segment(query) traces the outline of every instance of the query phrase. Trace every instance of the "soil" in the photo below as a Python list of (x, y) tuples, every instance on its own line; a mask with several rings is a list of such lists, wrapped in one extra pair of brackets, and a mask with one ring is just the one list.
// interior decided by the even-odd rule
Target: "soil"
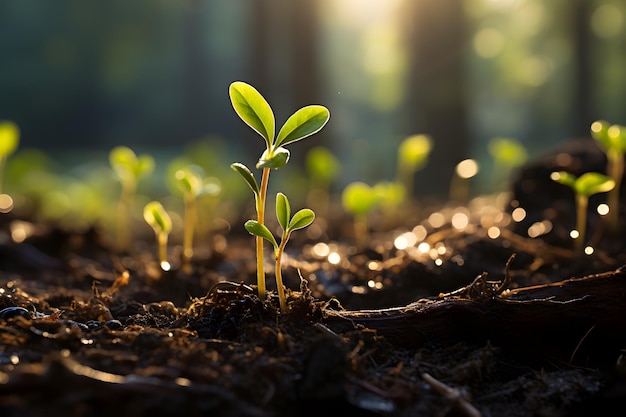
[[(587, 141), (573, 143), (522, 169), (511, 195), (478, 197), (467, 205), (452, 204), (415, 208), (395, 218), (396, 225), (372, 233), (366, 246), (356, 247), (347, 227), (350, 218), (329, 218), (325, 233), (314, 239), (304, 233), (293, 235), (283, 275), (289, 290), (289, 310), (281, 314), (274, 291), (263, 301), (256, 296), (253, 239), (239, 232), (213, 236), (210, 247), (198, 248), (191, 270), (160, 271), (154, 260), (155, 250), (148, 241), (138, 241), (130, 255), (115, 254), (105, 232), (95, 228), (79, 234), (3, 214), (0, 232), (0, 416), (208, 415), (233, 416), (277, 416), (333, 414), (369, 416), (559, 416), (617, 415), (626, 395), (626, 274), (620, 269), (626, 262), (624, 230), (604, 230), (601, 217), (590, 211), (591, 255), (574, 252), (567, 233), (574, 223), (572, 192), (548, 179), (551, 171), (562, 168), (575, 173), (603, 170), (603, 154)], [(410, 230), (430, 247), (394, 241)], [(507, 221), (515, 208), (523, 206), (527, 215), (518, 221)], [(434, 212), (445, 220), (436, 227), (426, 219)], [(460, 212), (467, 223), (460, 226), (452, 219)], [(267, 276), (270, 289), (273, 276), (270, 261)], [(14, 238), (18, 231), (28, 232), (24, 240)], [(328, 252), (336, 253), (339, 259), (329, 262)], [(538, 237), (527, 237), (534, 224)]]

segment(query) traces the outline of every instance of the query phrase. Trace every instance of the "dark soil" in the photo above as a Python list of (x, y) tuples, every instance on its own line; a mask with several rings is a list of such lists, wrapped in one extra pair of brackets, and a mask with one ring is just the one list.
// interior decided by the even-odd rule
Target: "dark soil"
[[(556, 300), (542, 299), (539, 303), (552, 303), (550, 319), (563, 343), (542, 334), (541, 339), (532, 337), (533, 323), (523, 325), (514, 344), (506, 343), (480, 321), (464, 320), (461, 330), (455, 324), (454, 302), (479, 299), (489, 307), (510, 291), (616, 270), (626, 263), (624, 230), (605, 231), (589, 238), (595, 250), (590, 256), (573, 252), (567, 234), (574, 224), (573, 197), (567, 189), (546, 179), (553, 169), (602, 171), (602, 154), (587, 143), (567, 149), (570, 159), (557, 158), (560, 151), (524, 169), (505, 211), (524, 206), (527, 215), (522, 221), (503, 224), (489, 197), (476, 199), (466, 208), (451, 206), (405, 213), (396, 231), (374, 232), (367, 247), (355, 248), (339, 226), (329, 229), (322, 238), (310, 240), (302, 233), (294, 237), (283, 274), (289, 289), (289, 311), (281, 314), (273, 291), (266, 301), (256, 297), (254, 248), (250, 237), (237, 233), (214, 237), (211, 247), (198, 250), (191, 273), (178, 270), (160, 274), (151, 245), (140, 242), (129, 256), (115, 255), (100, 230), (73, 233), (37, 224), (29, 238), (16, 244), (10, 233), (22, 225), (8, 215), (2, 218), (0, 256), (0, 416), (208, 415), (233, 416), (349, 415), (410, 416), (557, 416), (618, 415), (626, 395), (626, 366), (621, 352), (626, 346), (626, 317), (611, 320), (610, 343), (598, 343), (597, 308), (592, 293), (576, 299), (558, 298), (564, 306), (584, 298), (593, 312), (588, 321), (582, 309), (579, 326), (565, 313), (561, 324)], [(417, 301), (449, 306), (451, 311), (437, 314), (437, 331), (405, 325), (391, 338), (363, 313), (352, 315), (353, 310), (371, 309), (377, 317), (404, 314), (410, 309), (394, 309)], [(431, 251), (395, 248), (394, 238), (422, 223)], [(534, 239), (526, 237), (529, 226), (548, 220), (550, 231)], [(436, 228), (414, 217), (425, 219), (435, 210), (448, 217), (444, 224)], [(467, 227), (453, 228), (449, 217), (460, 210), (470, 216)], [(341, 256), (338, 264), (331, 264), (325, 254), (312, 249), (320, 242)], [(626, 284), (619, 280), (614, 298), (626, 306)], [(590, 212), (590, 230), (602, 230), (600, 216)], [(524, 316), (525, 306), (521, 301), (512, 315)], [(487, 235), (495, 224), (500, 235)], [(347, 219), (335, 219), (331, 224), (344, 225)], [(546, 331), (539, 316), (536, 326)], [(337, 314), (347, 319), (338, 325)], [(269, 268), (268, 284), (274, 279)], [(490, 322), (502, 322), (496, 315)], [(509, 332), (505, 325), (497, 331)]]

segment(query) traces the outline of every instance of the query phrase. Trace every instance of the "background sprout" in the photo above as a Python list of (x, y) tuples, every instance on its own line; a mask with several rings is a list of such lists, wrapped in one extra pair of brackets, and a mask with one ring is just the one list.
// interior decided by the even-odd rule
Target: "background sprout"
[(384, 218), (384, 227), (388, 229), (396, 226), (397, 219), (400, 217), (396, 215), (396, 212), (401, 203), (405, 200), (406, 194), (406, 190), (403, 185), (397, 182), (387, 181), (382, 181), (375, 184), (373, 188), (373, 191), (376, 197), (376, 206), (380, 206), (382, 210)]
[(6, 160), (18, 147), (20, 138), (20, 131), (17, 125), (10, 121), (2, 121), (0, 124), (0, 194), (2, 194), (3, 178)]
[(581, 250), (585, 239), (587, 218), (588, 200), (592, 195), (609, 191), (615, 187), (615, 181), (606, 175), (594, 172), (585, 173), (578, 177), (566, 172), (560, 171), (551, 173), (551, 179), (557, 182), (568, 186), (574, 191), (576, 200), (576, 211), (577, 215), (576, 228), (578, 235), (575, 239), (575, 249)]
[[(265, 140), (266, 148), (256, 164), (256, 169), (263, 169), (260, 187), (256, 182), (250, 171), (245, 165), (237, 163), (230, 166), (239, 173), (253, 190), (256, 204), (257, 220), (260, 225), (265, 225), (265, 207), (270, 168), (278, 169), (288, 162), (290, 155), (289, 151), (282, 146), (305, 138), (314, 134), (323, 128), (330, 118), (330, 114), (327, 108), (319, 105), (312, 105), (304, 107), (298, 110), (289, 117), (275, 137), (275, 121), (273, 111), (265, 99), (253, 86), (240, 81), (232, 83), (229, 88), (229, 94), (233, 108), (239, 117)], [(258, 292), (261, 299), (265, 298), (265, 285), (263, 239), (257, 235), (256, 243)]]
[(321, 146), (317, 146), (310, 149), (307, 153), (305, 159), (305, 166), (310, 179), (311, 184), (307, 199), (307, 203), (315, 208), (322, 217), (326, 217), (330, 198), (330, 187), (333, 181), (337, 179), (341, 169), (339, 160), (326, 148)]
[(195, 226), (197, 223), (197, 199), (203, 195), (216, 195), (221, 192), (221, 188), (219, 184), (214, 181), (205, 181), (203, 171), (199, 166), (191, 165), (185, 168), (177, 170), (174, 175), (178, 188), (183, 192), (184, 208), (184, 220), (183, 247), (181, 259), (183, 269), (188, 269), (193, 253), (193, 239)]
[(292, 232), (299, 229), (309, 226), (315, 219), (315, 215), (313, 211), (307, 208), (299, 210), (292, 216), (289, 202), (286, 196), (279, 192), (276, 197), (276, 215), (282, 230), (281, 240), (279, 244), (273, 235), (266, 226), (254, 220), (247, 221), (244, 225), (245, 229), (252, 235), (268, 240), (274, 246), (276, 284), (279, 296), (280, 307), (282, 312), (287, 312), (287, 307), (284, 286), (282, 279), (281, 264), (282, 257), (286, 244), (289, 239)]
[(491, 140), (488, 145), (488, 150), (494, 161), (492, 176), (492, 186), (496, 189), (501, 189), (503, 182), (506, 183), (510, 179), (511, 173), (514, 169), (524, 164), (528, 158), (528, 154), (524, 146), (518, 141), (514, 139), (498, 137)]
[(143, 213), (145, 221), (153, 228), (157, 240), (158, 250), (158, 259), (161, 267), (164, 271), (168, 271), (170, 269), (170, 265), (167, 259), (167, 247), (168, 237), (172, 227), (172, 222), (169, 215), (160, 202), (156, 201), (151, 201), (145, 205)]
[(398, 149), (398, 161), (396, 181), (403, 185), (406, 191), (406, 195), (409, 196), (413, 194), (413, 178), (415, 173), (426, 165), (428, 158), (433, 146), (433, 141), (430, 136), (422, 134), (408, 136), (401, 143)]
[(609, 229), (613, 231), (617, 231), (619, 212), (620, 188), (624, 171), (624, 154), (626, 151), (626, 127), (619, 125), (609, 125), (608, 122), (602, 120), (592, 123), (591, 128), (592, 137), (597, 141), (607, 156), (607, 173), (615, 182), (615, 187), (608, 193), (607, 202), (610, 208), (607, 219), (609, 223)]
[(110, 151), (109, 158), (110, 164), (120, 180), (121, 186), (121, 194), (119, 204), (117, 227), (117, 250), (124, 252), (129, 250), (131, 237), (130, 230), (130, 219), (137, 187), (138, 179), (143, 176), (151, 174), (154, 169), (154, 159), (148, 155), (142, 155), (138, 157), (131, 149), (125, 146), (119, 146), (114, 148)]
[(479, 166), (476, 160), (472, 159), (464, 159), (455, 166), (454, 174), (451, 180), (449, 194), (450, 201), (464, 202), (469, 199), (469, 180), (478, 174), (479, 170)]
[(342, 204), (346, 211), (352, 214), (354, 218), (354, 227), (355, 239), (358, 245), (363, 247), (367, 241), (369, 225), (368, 222), (368, 214), (375, 208), (378, 203), (378, 196), (374, 188), (362, 182), (357, 181), (347, 185), (342, 192)]

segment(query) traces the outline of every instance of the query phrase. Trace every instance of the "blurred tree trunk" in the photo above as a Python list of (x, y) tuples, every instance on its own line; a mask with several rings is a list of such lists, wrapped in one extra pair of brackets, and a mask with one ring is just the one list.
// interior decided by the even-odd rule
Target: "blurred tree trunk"
[(572, 35), (574, 51), (575, 67), (576, 74), (575, 81), (575, 93), (573, 107), (573, 132), (574, 136), (581, 136), (585, 137), (589, 136), (590, 125), (593, 121), (592, 108), (593, 101), (592, 92), (592, 65), (590, 53), (591, 41), (591, 37), (590, 18), (592, 10), (592, 3), (586, 0), (577, 0), (571, 3), (572, 18)]
[[(407, 135), (422, 133), (431, 135), (435, 143), (428, 165), (417, 173), (414, 190), (415, 196), (418, 200), (423, 194), (447, 196), (450, 181), (456, 164), (469, 156), (468, 152), (470, 136), (466, 119), (466, 107), (467, 103), (464, 73), (464, 60), (466, 36), (466, 24), (463, 8), (463, 2), (456, 0), (421, 0), (407, 2), (404, 15), (405, 39), (408, 50), (408, 74), (406, 100), (404, 104), (405, 111), (402, 117), (403, 132)], [(426, 182), (419, 179), (429, 178)]]

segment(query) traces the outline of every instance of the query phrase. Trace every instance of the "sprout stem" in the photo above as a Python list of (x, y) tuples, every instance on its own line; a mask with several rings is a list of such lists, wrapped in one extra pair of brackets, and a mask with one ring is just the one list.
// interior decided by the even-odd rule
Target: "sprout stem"
[(287, 233), (284, 233), (282, 237), (281, 242), (279, 246), (276, 251), (275, 258), (275, 276), (276, 282), (279, 298), (280, 308), (283, 313), (287, 311), (286, 297), (282, 278), (281, 263), (283, 252), (289, 236)]
[(586, 227), (588, 204), (588, 197), (583, 195), (577, 195), (577, 218), (576, 227), (579, 234), (575, 241), (575, 249), (579, 251), (582, 250), (584, 244), (586, 231)]
[[(258, 294), (260, 299), (265, 299), (266, 295), (266, 288), (264, 264), (264, 258), (263, 237), (256, 236), (256, 243), (257, 267), (257, 276)], [(265, 206), (270, 170), (270, 168), (264, 168), (256, 207), (259, 224), (264, 225), (265, 211)]]
[(620, 187), (624, 171), (623, 155), (616, 151), (612, 151), (607, 154), (608, 165), (607, 170), (609, 175), (615, 182), (615, 187), (611, 190), (609, 192), (607, 196), (607, 202), (610, 208), (608, 215), (609, 230), (617, 232), (619, 214), (620, 194)]
[(158, 246), (159, 260), (159, 265), (163, 265), (167, 263), (167, 250), (168, 234), (163, 232), (159, 232), (161, 233), (157, 233)]
[(190, 196), (185, 196), (185, 210), (184, 229), (182, 259), (182, 269), (188, 269), (193, 253), (193, 237), (196, 220), (196, 204), (194, 196), (188, 195)]

